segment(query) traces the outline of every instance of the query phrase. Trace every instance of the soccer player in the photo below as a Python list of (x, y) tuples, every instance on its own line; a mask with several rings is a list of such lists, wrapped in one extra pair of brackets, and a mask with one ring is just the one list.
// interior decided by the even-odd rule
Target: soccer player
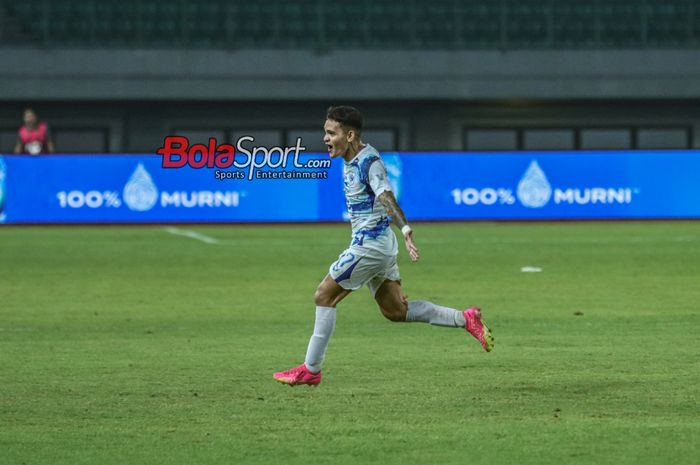
[(413, 232), (391, 189), (383, 163), (376, 149), (362, 141), (363, 117), (357, 109), (347, 106), (335, 106), (328, 109), (324, 126), (324, 140), (331, 158), (344, 158), (344, 190), (352, 227), (352, 240), (350, 245), (329, 268), (328, 274), (319, 285), (315, 293), (316, 316), (314, 330), (309, 342), (304, 363), (294, 368), (273, 374), (277, 381), (290, 385), (318, 385), (321, 381), (321, 369), (326, 349), (335, 327), (337, 304), (351, 292), (367, 284), (383, 315), (392, 322), (421, 322), (446, 327), (465, 328), (488, 353), (494, 347), (494, 339), (490, 330), (481, 320), (481, 312), (477, 306), (461, 311), (437, 305), (428, 301), (408, 301), (402, 290), (397, 260), (398, 249), (396, 237), (390, 227), (390, 218), (401, 232), (410, 258), (414, 262), (419, 259), (419, 252), (413, 241)]

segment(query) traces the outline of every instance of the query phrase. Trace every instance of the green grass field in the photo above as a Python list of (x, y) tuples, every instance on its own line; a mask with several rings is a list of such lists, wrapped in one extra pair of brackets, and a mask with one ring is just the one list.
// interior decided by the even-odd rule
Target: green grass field
[[(700, 222), (659, 223), (469, 224), (414, 225), (422, 261), (412, 265), (402, 249), (399, 262), (407, 296), (455, 307), (479, 304), (496, 335), (496, 349), (488, 355), (462, 330), (385, 321), (365, 288), (340, 303), (336, 331), (328, 352), (320, 388), (292, 388), (273, 382), (272, 372), (301, 363), (313, 324), (313, 290), (350, 239), (349, 226), (180, 227), (219, 240), (214, 244), (166, 232), (163, 227), (9, 227), (0, 230), (0, 464), (395, 464), (696, 464), (700, 462)], [(522, 266), (543, 267), (542, 273), (521, 273)]]

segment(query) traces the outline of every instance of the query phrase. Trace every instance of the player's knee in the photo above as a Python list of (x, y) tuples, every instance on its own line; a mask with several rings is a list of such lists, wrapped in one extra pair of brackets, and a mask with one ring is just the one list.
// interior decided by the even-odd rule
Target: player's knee
[(389, 320), (393, 322), (405, 322), (407, 313), (407, 306), (403, 303), (396, 303), (389, 305), (379, 305), (383, 315)]
[(323, 306), (328, 307), (333, 306), (333, 302), (331, 296), (326, 292), (319, 286), (315, 292), (314, 297), (314, 302), (316, 306)]

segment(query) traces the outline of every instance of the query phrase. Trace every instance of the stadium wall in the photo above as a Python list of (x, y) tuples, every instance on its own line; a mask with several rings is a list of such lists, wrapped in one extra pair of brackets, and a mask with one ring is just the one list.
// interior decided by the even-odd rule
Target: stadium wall
[(72, 101), (114, 99), (199, 101), (203, 100), (272, 101), (290, 99), (308, 100), (329, 99), (410, 99), (470, 100), (475, 99), (623, 99), (700, 98), (700, 63), (694, 50), (587, 50), (545, 51), (532, 50), (512, 51), (340, 51), (318, 52), (294, 50), (275, 51), (265, 50), (218, 51), (176, 50), (94, 50), (28, 49), (0, 49), (0, 62), (14, 64), (0, 69), (0, 101), (36, 99)]
[[(141, 153), (153, 151), (166, 135), (176, 132), (210, 135), (229, 140), (242, 131), (261, 131), (272, 136), (272, 143), (286, 143), (301, 131), (307, 135), (318, 129), (328, 104), (349, 103), (360, 106), (374, 132), (369, 140), (383, 150), (503, 150), (604, 148), (609, 149), (700, 148), (700, 64), (694, 50), (444, 51), (317, 51), (91, 50), (0, 48), (2, 62), (14, 64), (0, 70), (0, 153), (12, 152), (23, 107), (33, 105), (52, 128), (60, 153), (86, 152)], [(565, 129), (571, 133), (570, 142), (528, 145), (528, 129)], [(617, 142), (587, 145), (579, 132), (592, 128), (621, 129)], [(649, 129), (686, 132), (674, 140), (651, 144), (637, 143), (636, 131)], [(473, 129), (507, 129), (507, 134), (492, 133), (496, 143), (479, 144), (469, 133)], [(307, 139), (311, 150), (323, 149), (320, 137)]]

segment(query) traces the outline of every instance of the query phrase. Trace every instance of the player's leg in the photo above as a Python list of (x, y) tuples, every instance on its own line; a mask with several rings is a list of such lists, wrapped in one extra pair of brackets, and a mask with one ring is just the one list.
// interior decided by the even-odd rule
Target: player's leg
[(315, 311), (315, 318), (314, 331), (309, 341), (304, 363), (292, 369), (275, 373), (274, 378), (283, 383), (291, 385), (305, 384), (318, 385), (321, 380), (321, 368), (329, 341), (334, 331), (336, 319), (336, 305), (353, 290), (362, 286), (362, 266), (358, 267), (363, 257), (357, 255), (348, 249), (339, 256), (338, 260), (330, 266), (329, 273), (320, 283), (314, 295)]
[(450, 308), (439, 306), (427, 301), (408, 301), (402, 289), (399, 269), (396, 260), (396, 256), (385, 256), (381, 271), (367, 283), (383, 315), (388, 319), (395, 322), (417, 321), (430, 323), (436, 325), (454, 327), (465, 327), (466, 323), (464, 313)]
[(408, 301), (402, 289), (400, 282), (386, 279), (376, 291), (375, 298), (383, 315), (388, 319), (395, 322), (424, 322), (439, 326), (456, 327), (465, 327), (466, 321), (463, 312), (446, 307), (439, 306), (428, 301)]
[(400, 285), (400, 281), (390, 279), (386, 279), (376, 288), (375, 299), (383, 315), (388, 319), (395, 322), (423, 322), (438, 326), (464, 328), (478, 340), (486, 351), (491, 351), (494, 343), (493, 335), (487, 326), (482, 322), (480, 309), (473, 307), (463, 311), (441, 306), (425, 300), (416, 300), (408, 301)]
[(327, 346), (334, 331), (336, 319), (336, 305), (353, 290), (359, 288), (363, 283), (359, 281), (361, 273), (358, 267), (362, 262), (364, 258), (349, 250), (345, 250), (329, 268), (329, 272), (319, 285), (314, 296), (314, 300), (316, 307), (316, 315), (314, 332), (309, 342), (305, 359), (305, 366), (312, 374), (320, 373)]
[(330, 275), (326, 275), (325, 277), (318, 286), (314, 296), (314, 301), (316, 306), (333, 307), (333, 308), (352, 291), (341, 287)]
[(280, 382), (294, 386), (299, 384), (318, 385), (321, 380), (321, 368), (329, 341), (334, 331), (336, 319), (336, 305), (351, 292), (337, 284), (331, 276), (327, 275), (320, 283), (314, 295), (315, 306), (316, 304), (314, 330), (308, 344), (304, 363), (291, 369), (273, 374), (274, 378)]
[(408, 301), (402, 289), (399, 281), (385, 279), (376, 291), (374, 297), (384, 317), (394, 322), (403, 322), (407, 321)]
[(342, 299), (348, 295), (351, 291), (343, 288), (328, 274), (320, 283), (315, 293), (314, 298), (316, 309), (315, 322), (313, 335), (310, 338), (305, 359), (305, 364), (308, 370), (313, 373), (319, 373), (324, 359), (327, 347), (334, 330), (336, 321), (336, 306)]

